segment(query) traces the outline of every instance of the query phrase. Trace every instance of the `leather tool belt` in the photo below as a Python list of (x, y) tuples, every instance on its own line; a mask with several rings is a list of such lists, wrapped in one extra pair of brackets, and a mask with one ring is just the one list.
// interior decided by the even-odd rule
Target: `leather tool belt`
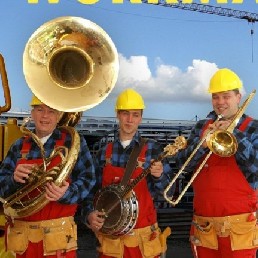
[(231, 246), (232, 250), (250, 249), (258, 247), (258, 228), (256, 218), (256, 213), (243, 213), (245, 214), (236, 215), (221, 217), (205, 217), (194, 215), (192, 223), (194, 229), (191, 234), (190, 239), (192, 243), (197, 246), (201, 246), (206, 247), (212, 249), (218, 249), (218, 237), (230, 237), (231, 241)]
[(142, 257), (147, 258), (152, 258), (159, 255), (164, 252), (167, 248), (165, 243), (162, 243), (161, 238), (162, 233), (159, 228), (157, 222), (151, 226), (146, 227), (137, 229), (133, 229), (129, 234), (118, 237), (111, 236), (102, 234), (103, 233), (97, 233), (97, 237), (101, 245), (98, 251), (106, 255), (111, 256), (117, 258), (123, 258), (124, 246), (129, 247), (139, 247), (142, 254)]
[(25, 252), (28, 246), (29, 242), (37, 243), (43, 240), (44, 255), (53, 255), (60, 250), (64, 252), (78, 249), (77, 248), (77, 228), (75, 223), (73, 217), (65, 217), (63, 218), (33, 222), (30, 222), (18, 220), (14, 220), (13, 226), (9, 228), (7, 238), (7, 246), (8, 250), (12, 251), (18, 254), (21, 254)]

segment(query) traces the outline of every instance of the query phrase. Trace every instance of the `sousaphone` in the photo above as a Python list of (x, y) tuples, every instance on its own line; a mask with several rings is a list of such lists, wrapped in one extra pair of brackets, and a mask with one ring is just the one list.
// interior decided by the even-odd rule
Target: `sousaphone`
[[(51, 154), (49, 158), (44, 157), (44, 148), (36, 135), (31, 132), (23, 125), (21, 129), (23, 133), (31, 136), (40, 148), (43, 160), (43, 164), (33, 171), (33, 175), (24, 186), (12, 195), (0, 200), (3, 204), (5, 214), (17, 218), (28, 216), (42, 209), (48, 202), (44, 193), (44, 187), (47, 181), (53, 181), (57, 185), (61, 185), (69, 176), (77, 159), (78, 154), (80, 147), (80, 141), (78, 133), (73, 127), (79, 120), (83, 112), (101, 103), (110, 93), (114, 87), (118, 76), (118, 54), (115, 45), (107, 33), (100, 27), (96, 24), (88, 20), (78, 17), (59, 17), (44, 24), (35, 31), (26, 44), (23, 56), (23, 69), (26, 81), (32, 92), (44, 103), (52, 108), (64, 112), (59, 125), (71, 135), (72, 139), (72, 145), (69, 150), (65, 149), (60, 149)], [(48, 165), (53, 157), (58, 155), (63, 159), (57, 167), (47, 170)], [(34, 192), (38, 192), (37, 196)]]

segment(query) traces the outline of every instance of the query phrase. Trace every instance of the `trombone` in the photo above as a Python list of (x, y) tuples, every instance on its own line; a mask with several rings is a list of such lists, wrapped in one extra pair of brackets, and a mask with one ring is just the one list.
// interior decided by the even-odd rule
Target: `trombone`
[[(164, 191), (163, 196), (168, 202), (174, 206), (178, 204), (183, 196), (195, 179), (204, 166), (211, 155), (213, 153), (222, 157), (229, 157), (235, 154), (237, 150), (238, 146), (237, 140), (233, 134), (233, 131), (243, 114), (246, 108), (255, 94), (257, 90), (253, 90), (238, 110), (233, 119), (229, 125), (226, 130), (219, 129), (214, 131), (210, 130), (200, 141), (196, 147), (181, 168), (169, 184)], [(210, 150), (195, 172), (193, 174), (191, 178), (180, 194), (177, 198), (173, 200), (173, 196), (171, 197), (168, 196), (168, 192), (172, 186), (178, 178), (184, 171), (198, 150), (204, 142), (206, 140), (207, 145)], [(215, 123), (223, 117), (222, 115), (218, 115), (217, 120), (213, 123)]]

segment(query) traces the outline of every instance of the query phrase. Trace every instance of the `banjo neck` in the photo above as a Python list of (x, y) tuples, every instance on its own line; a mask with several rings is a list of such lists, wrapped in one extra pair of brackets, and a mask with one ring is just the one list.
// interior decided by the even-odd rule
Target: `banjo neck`
[(149, 167), (143, 170), (141, 174), (131, 181), (132, 182), (128, 184), (124, 187), (125, 186), (121, 186), (122, 191), (121, 194), (123, 198), (128, 194), (135, 188), (137, 184), (147, 176), (151, 169), (151, 167), (155, 162), (162, 161), (167, 155), (168, 157), (168, 151), (166, 151), (159, 155), (159, 157), (157, 159), (152, 161)]
[(182, 136), (177, 136), (179, 137), (176, 137), (174, 144), (170, 144), (165, 147), (163, 152), (159, 155), (157, 159), (153, 160), (148, 168), (144, 169), (141, 174), (131, 181), (131, 183), (130, 183), (125, 186), (121, 186), (121, 190), (122, 190), (121, 194), (123, 198), (132, 191), (137, 184), (144, 178), (147, 176), (151, 169), (151, 166), (155, 163), (163, 160), (165, 157), (170, 156), (174, 156), (180, 149), (184, 149), (186, 147), (187, 143), (186, 139)]

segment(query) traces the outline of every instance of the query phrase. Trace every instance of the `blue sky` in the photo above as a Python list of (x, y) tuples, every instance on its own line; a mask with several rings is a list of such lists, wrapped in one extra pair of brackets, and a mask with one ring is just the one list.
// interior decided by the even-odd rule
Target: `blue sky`
[[(30, 36), (38, 27), (48, 21), (61, 16), (78, 16), (93, 21), (105, 30), (113, 40), (119, 54), (120, 67), (117, 84), (109, 96), (101, 103), (92, 109), (85, 111), (85, 115), (92, 116), (114, 116), (114, 105), (117, 94), (127, 87), (132, 87), (142, 94), (145, 100), (146, 107), (144, 118), (158, 118), (176, 120), (191, 120), (197, 117), (204, 118), (211, 109), (210, 96), (207, 91), (210, 76), (219, 68), (227, 67), (235, 71), (243, 81), (244, 90), (247, 94), (258, 87), (258, 32), (257, 23), (251, 24), (244, 20), (165, 7), (147, 4), (133, 4), (126, 0), (121, 4), (115, 4), (110, 0), (100, 0), (94, 4), (84, 4), (76, 0), (59, 0), (57, 4), (52, 4), (46, 0), (38, 0), (38, 4), (31, 4), (26, 0), (1, 0), (0, 5), (1, 14), (0, 18), (1, 30), (0, 53), (4, 55), (12, 99), (12, 111), (28, 111), (31, 93), (23, 74), (23, 51)], [(232, 4), (230, 0), (220, 6), (233, 9), (258, 13), (258, 3), (254, 0), (246, 0), (241, 4)], [(258, 96), (255, 96), (248, 108), (247, 113), (258, 118)], [(217, 6), (217, 1), (210, 0), (208, 4)], [(1, 95), (1, 106), (5, 103)], [(196, 4), (202, 2), (195, 0)]]

